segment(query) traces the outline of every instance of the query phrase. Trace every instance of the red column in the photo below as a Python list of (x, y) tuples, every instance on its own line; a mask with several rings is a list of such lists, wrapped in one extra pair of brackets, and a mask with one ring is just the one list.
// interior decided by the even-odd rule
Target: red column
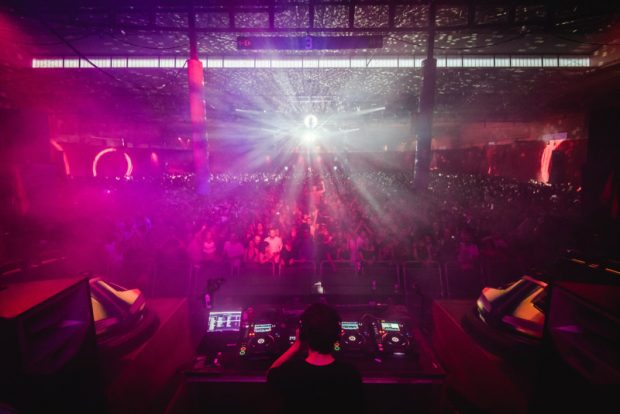
[(190, 58), (188, 62), (189, 97), (190, 103), (190, 115), (192, 131), (193, 155), (194, 159), (196, 179), (196, 189), (199, 194), (207, 194), (209, 190), (209, 161), (208, 140), (206, 126), (205, 104), (203, 95), (204, 81), (204, 74), (202, 64), (200, 60), (196, 58)]

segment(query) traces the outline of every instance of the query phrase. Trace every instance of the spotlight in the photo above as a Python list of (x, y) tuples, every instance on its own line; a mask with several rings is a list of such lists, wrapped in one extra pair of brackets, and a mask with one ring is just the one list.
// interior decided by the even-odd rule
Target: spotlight
[(303, 133), (302, 139), (303, 143), (307, 145), (312, 145), (315, 141), (317, 137), (315, 133), (311, 131), (307, 131)]
[(308, 114), (304, 119), (304, 124), (307, 128), (312, 129), (316, 128), (316, 127), (318, 124), (318, 119), (315, 115), (311, 114)]

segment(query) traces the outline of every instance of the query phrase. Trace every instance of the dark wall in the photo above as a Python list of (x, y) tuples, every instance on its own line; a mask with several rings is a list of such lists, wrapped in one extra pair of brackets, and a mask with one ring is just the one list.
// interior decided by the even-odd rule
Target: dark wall
[(590, 250), (592, 254), (611, 255), (617, 258), (620, 248), (620, 148), (618, 141), (620, 137), (620, 108), (594, 109), (590, 114), (589, 123), (588, 158), (584, 168), (584, 230), (584, 247)]

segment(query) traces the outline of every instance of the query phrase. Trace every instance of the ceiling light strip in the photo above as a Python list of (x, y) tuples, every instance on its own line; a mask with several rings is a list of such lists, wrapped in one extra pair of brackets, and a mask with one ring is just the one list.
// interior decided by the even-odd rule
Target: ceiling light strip
[[(272, 58), (258, 57), (211, 56), (200, 59), (206, 69), (244, 69), (267, 68), (275, 69), (324, 68), (367, 69), (392, 68), (421, 68), (424, 58), (420, 56), (387, 56), (378, 56), (328, 57), (324, 56), (285, 57)], [(581, 55), (567, 56), (549, 55), (487, 55), (483, 56), (459, 55), (449, 55), (445, 56), (437, 56), (437, 67), (442, 68), (553, 68), (586, 68), (591, 66), (590, 56)], [(89, 59), (96, 67), (116, 69), (154, 69), (166, 69), (183, 67), (187, 59), (178, 57), (94, 57)], [(33, 58), (32, 69), (67, 69), (94, 68), (86, 59), (70, 57), (55, 57), (51, 58)]]

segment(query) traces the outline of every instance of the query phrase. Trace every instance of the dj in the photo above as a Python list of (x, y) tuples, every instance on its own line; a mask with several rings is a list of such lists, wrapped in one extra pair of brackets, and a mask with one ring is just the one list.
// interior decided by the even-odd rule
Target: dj
[(334, 345), (340, 336), (340, 318), (336, 310), (324, 304), (316, 303), (308, 307), (301, 316), (296, 342), (272, 364), (268, 371), (267, 381), (276, 403), (276, 412), (296, 413), (347, 412), (358, 414), (364, 412), (361, 375), (352, 365), (335, 359), (333, 355)]

